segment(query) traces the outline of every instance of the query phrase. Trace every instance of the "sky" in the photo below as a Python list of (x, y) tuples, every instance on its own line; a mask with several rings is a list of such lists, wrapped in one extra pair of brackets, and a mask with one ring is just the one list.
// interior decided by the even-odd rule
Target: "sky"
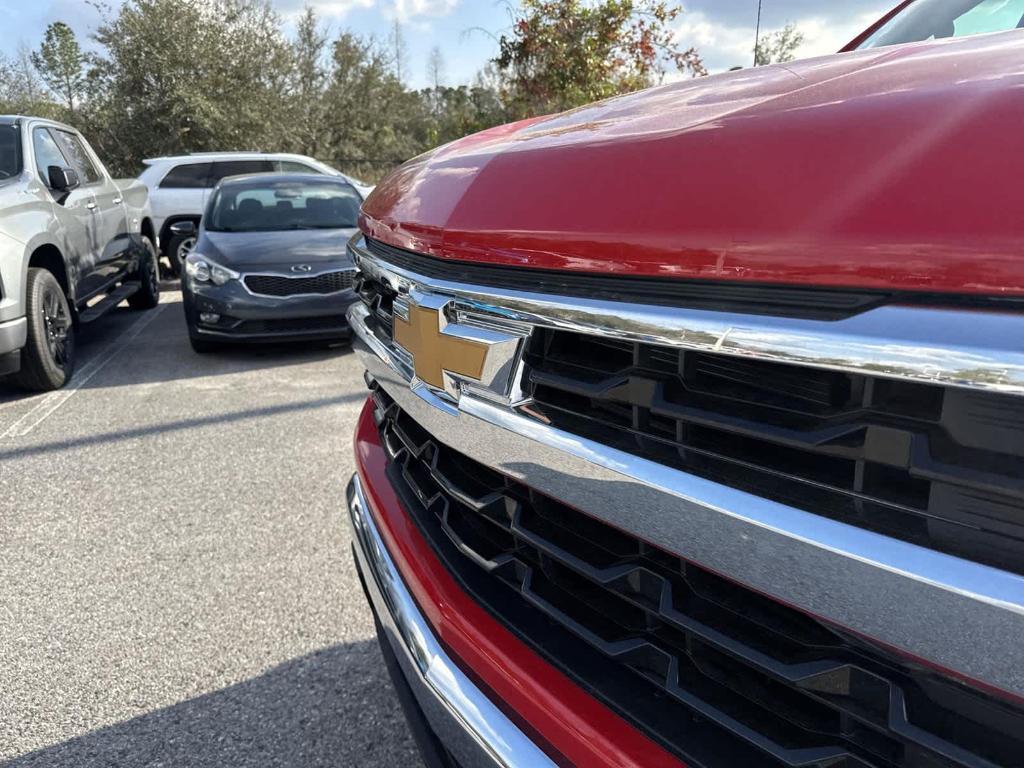
[[(510, 8), (516, 0), (272, 0), (290, 33), (295, 19), (309, 3), (334, 32), (346, 28), (385, 39), (396, 18), (401, 22), (408, 48), (408, 80), (414, 88), (427, 85), (427, 60), (432, 47), (439, 46), (444, 58), (444, 83), (451, 85), (470, 83), (478, 69), (497, 53), (497, 38), (510, 27)], [(751, 63), (758, 0), (688, 0), (674, 25), (680, 47), (696, 46), (711, 72)], [(897, 2), (893, 0), (762, 0), (762, 31), (770, 32), (793, 21), (806, 36), (799, 57), (815, 56), (834, 52)], [(0, 14), (5, 17), (5, 31), (0, 40), (0, 52), (13, 56), (21, 45), (36, 47), (48, 23), (59, 19), (69, 24), (84, 42), (101, 22), (100, 12), (87, 0), (0, 0)], [(105, 0), (116, 5), (119, 0)]]

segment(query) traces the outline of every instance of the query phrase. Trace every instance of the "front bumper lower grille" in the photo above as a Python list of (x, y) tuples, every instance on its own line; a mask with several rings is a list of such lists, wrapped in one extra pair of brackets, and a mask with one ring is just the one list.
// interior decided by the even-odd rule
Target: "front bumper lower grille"
[(907, 661), (641, 541), (540, 494), (442, 445), (378, 389), (375, 415), (389, 460), (389, 476), (410, 514), (447, 567), (469, 593), (529, 645), (636, 726), (693, 766), (818, 766), (822, 768), (938, 768), (942, 766), (1020, 766), (1024, 750), (1024, 710)]
[(354, 269), (332, 271), (309, 277), (293, 277), (265, 274), (251, 274), (244, 277), (245, 286), (253, 294), (272, 297), (285, 297), (301, 295), (327, 295), (344, 291), (352, 288), (354, 280)]
[(241, 334), (290, 334), (319, 333), (335, 331), (348, 331), (347, 322), (344, 315), (268, 319), (256, 319), (244, 320), (233, 327), (230, 331)]

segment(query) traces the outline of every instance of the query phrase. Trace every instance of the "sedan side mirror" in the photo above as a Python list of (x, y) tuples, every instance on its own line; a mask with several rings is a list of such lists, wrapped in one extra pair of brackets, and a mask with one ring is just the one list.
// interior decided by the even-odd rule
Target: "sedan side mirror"
[(77, 172), (70, 168), (52, 165), (47, 168), (49, 186), (55, 191), (63, 193), (67, 193), (80, 186), (80, 181)]
[(194, 222), (186, 220), (184, 221), (180, 221), (170, 225), (169, 229), (172, 234), (178, 236), (193, 236), (196, 232), (196, 226)]

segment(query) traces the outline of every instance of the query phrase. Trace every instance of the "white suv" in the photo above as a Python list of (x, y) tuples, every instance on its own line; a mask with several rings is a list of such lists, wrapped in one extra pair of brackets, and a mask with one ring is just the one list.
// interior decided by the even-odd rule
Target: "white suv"
[(288, 154), (225, 152), (221, 153), (198, 153), (149, 159), (143, 161), (147, 167), (138, 177), (149, 189), (153, 221), (158, 233), (160, 250), (167, 257), (174, 274), (178, 274), (185, 257), (195, 242), (195, 234), (176, 234), (170, 230), (173, 224), (186, 221), (193, 223), (197, 229), (211, 190), (223, 177), (253, 173), (314, 173), (345, 178), (364, 198), (373, 188), (343, 174), (331, 167), (307, 156)]

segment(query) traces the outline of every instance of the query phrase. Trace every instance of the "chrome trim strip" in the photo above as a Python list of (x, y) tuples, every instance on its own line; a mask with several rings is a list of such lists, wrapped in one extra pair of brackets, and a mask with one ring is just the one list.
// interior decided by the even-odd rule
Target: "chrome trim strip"
[(357, 267), (387, 279), (396, 288), (428, 290), (462, 299), (466, 310), (545, 327), (564, 329), (628, 340), (800, 365), (960, 387), (1024, 394), (1024, 314), (886, 305), (842, 320), (830, 321), (761, 316), (568, 297), (469, 284), (423, 276), (387, 263), (367, 250), (364, 237), (357, 235), (347, 245)]
[[(384, 626), (404, 670), (413, 670), (419, 678), (410, 682), (434, 730), (448, 730), (452, 724), (438, 722), (438, 710), (422, 700), (423, 692), (428, 689), (462, 733), (440, 733), (447, 748), (455, 752), (461, 765), (536, 768), (554, 768), (555, 764), (466, 676), (440, 645), (405, 585), (376, 525), (357, 473), (349, 484), (347, 497), (356, 555), (379, 619)], [(466, 744), (466, 736), (471, 737), (471, 744)]]
[(250, 289), (245, 281), (248, 276), (260, 276), (291, 279), (310, 279), (334, 272), (346, 272), (353, 273), (353, 283), (356, 270), (354, 266), (345, 266), (341, 267), (331, 266), (318, 272), (313, 272), (298, 274), (287, 274), (271, 272), (252, 272), (240, 273), (238, 278), (246, 292), (253, 296), (261, 298), (286, 299), (331, 296), (354, 291), (353, 285), (331, 293), (313, 293), (291, 294), (284, 296), (276, 296), (269, 294), (258, 293)]
[(972, 679), (1024, 696), (1024, 606), (1024, 577), (958, 558), (829, 519), (682, 472), (545, 425), (506, 406), (499, 406), (464, 391), (458, 402), (441, 409), (427, 394), (410, 388), (407, 374), (365, 323), (365, 307), (355, 303), (347, 316), (356, 336), (356, 349), (370, 374), (402, 408), (441, 441), (468, 456), (606, 522), (774, 598)]

